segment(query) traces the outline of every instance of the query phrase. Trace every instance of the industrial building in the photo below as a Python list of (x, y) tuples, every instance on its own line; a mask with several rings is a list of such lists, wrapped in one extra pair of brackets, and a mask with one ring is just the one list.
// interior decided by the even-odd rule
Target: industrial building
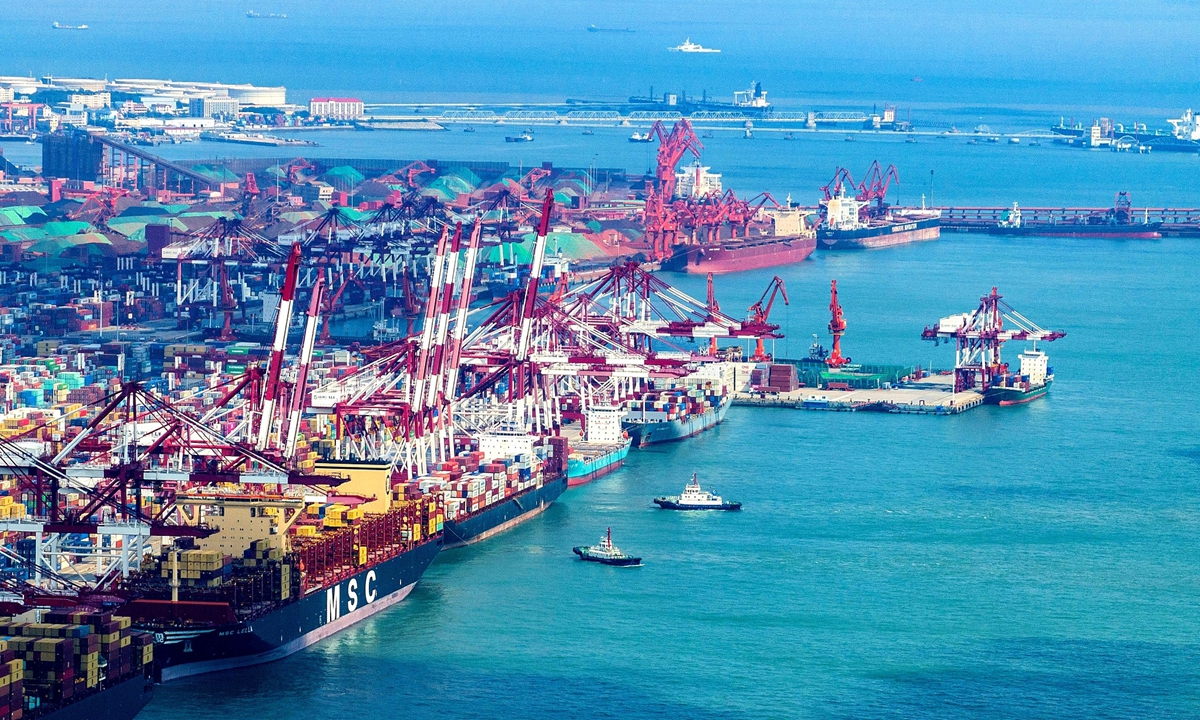
[(347, 120), (360, 119), (364, 114), (364, 104), (362, 100), (355, 98), (312, 98), (309, 104), (309, 111), (311, 116)]

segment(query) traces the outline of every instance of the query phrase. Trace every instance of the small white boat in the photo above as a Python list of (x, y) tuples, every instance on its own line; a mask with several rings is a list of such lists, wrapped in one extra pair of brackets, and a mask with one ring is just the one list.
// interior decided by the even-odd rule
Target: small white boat
[(711, 48), (707, 48), (699, 44), (690, 42), (690, 36), (681, 44), (677, 46), (668, 48), (668, 51), (688, 53), (720, 53), (720, 49)]

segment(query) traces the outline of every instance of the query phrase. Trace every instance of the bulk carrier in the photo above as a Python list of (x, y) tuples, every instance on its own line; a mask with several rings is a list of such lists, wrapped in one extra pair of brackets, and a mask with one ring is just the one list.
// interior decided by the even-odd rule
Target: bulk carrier
[(1054, 237), (1132, 239), (1161, 239), (1162, 222), (1133, 222), (1129, 198), (1123, 193), (1118, 196), (1116, 205), (1105, 213), (1083, 218), (1078, 222), (1043, 223), (1031, 224), (1025, 220), (1017, 203), (1009, 210), (1005, 211), (1000, 221), (988, 230), (989, 234), (1002, 235)]
[(671, 257), (663, 261), (662, 270), (675, 272), (719, 274), (765, 268), (801, 262), (811, 256), (817, 245), (815, 234), (778, 237), (771, 236), (737, 241), (728, 241), (711, 245), (689, 245), (677, 246)]
[[(801, 262), (807, 259), (817, 247), (816, 233), (809, 221), (809, 210), (788, 205), (767, 209), (747, 203), (741, 208), (742, 201), (730, 199), (731, 206), (723, 209), (745, 219), (743, 237), (733, 237), (731, 223), (728, 237), (723, 237), (720, 229), (709, 235), (715, 239), (707, 242), (694, 242), (675, 246), (671, 255), (662, 261), (661, 269), (674, 272), (719, 274), (765, 268)], [(721, 175), (697, 163), (677, 173), (676, 195), (680, 197), (688, 197), (710, 205), (718, 213), (726, 200), (722, 194)], [(721, 197), (714, 204), (709, 200), (715, 197)]]
[(817, 235), (822, 246), (831, 249), (873, 249), (935, 239), (940, 236), (940, 210), (921, 208), (892, 209), (883, 204), (873, 209), (869, 203), (846, 195), (844, 185), (835, 196), (821, 201), (824, 218), (823, 224), (818, 228)]

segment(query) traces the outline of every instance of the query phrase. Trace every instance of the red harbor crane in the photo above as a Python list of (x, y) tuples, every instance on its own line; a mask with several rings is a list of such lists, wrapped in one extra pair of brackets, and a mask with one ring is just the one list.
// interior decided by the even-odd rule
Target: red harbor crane
[[(774, 303), (777, 296), (781, 296), (785, 305), (789, 304), (784, 281), (779, 277), (775, 275), (760, 299), (748, 309), (747, 326), (766, 326)], [(771, 356), (765, 352), (763, 335), (759, 335), (756, 339), (755, 351), (750, 360), (754, 362), (766, 362), (771, 360)]]
[(832, 351), (826, 361), (829, 366), (835, 368), (843, 366), (849, 363), (851, 359), (842, 355), (841, 348), (841, 339), (847, 327), (844, 317), (842, 308), (839, 303), (836, 279), (831, 281), (831, 299), (830, 304), (831, 320), (828, 327), (833, 339)]

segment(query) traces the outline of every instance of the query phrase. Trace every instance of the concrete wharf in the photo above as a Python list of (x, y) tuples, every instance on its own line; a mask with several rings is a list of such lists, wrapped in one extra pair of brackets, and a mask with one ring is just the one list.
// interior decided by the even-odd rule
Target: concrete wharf
[(935, 375), (897, 386), (886, 388), (839, 390), (804, 388), (788, 392), (767, 394), (741, 392), (734, 395), (733, 405), (790, 408), (808, 410), (855, 412), (866, 411), (902, 414), (956, 415), (983, 405), (983, 395), (976, 391), (954, 392), (952, 375)]

